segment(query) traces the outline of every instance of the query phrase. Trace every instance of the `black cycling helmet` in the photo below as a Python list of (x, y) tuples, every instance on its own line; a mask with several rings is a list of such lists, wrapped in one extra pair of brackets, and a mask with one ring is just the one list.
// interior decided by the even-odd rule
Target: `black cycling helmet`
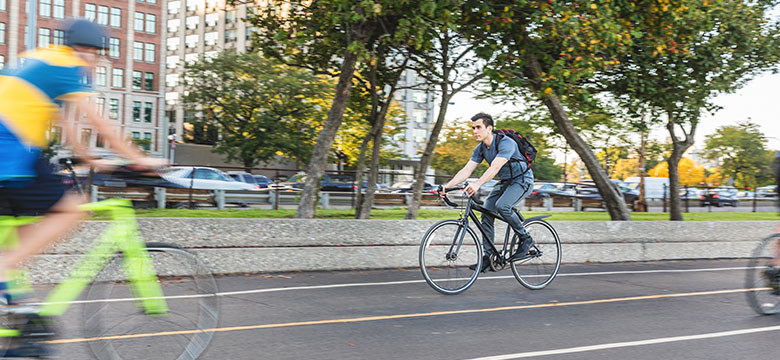
[(103, 26), (94, 23), (85, 19), (73, 19), (67, 23), (64, 35), (64, 44), (67, 46), (81, 46), (90, 47), (98, 49), (107, 49), (106, 32)]

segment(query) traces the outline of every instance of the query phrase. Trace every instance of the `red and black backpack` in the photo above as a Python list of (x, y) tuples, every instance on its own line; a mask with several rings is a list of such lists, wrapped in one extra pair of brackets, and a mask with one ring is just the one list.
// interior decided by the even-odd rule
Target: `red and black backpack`
[[(522, 159), (510, 159), (509, 162), (524, 161), (528, 163), (527, 169), (517, 177), (524, 175), (530, 168), (536, 157), (537, 151), (535, 147), (524, 137), (520, 135), (513, 129), (499, 129), (492, 132), (496, 135), (495, 141), (497, 147), (503, 137), (506, 136), (513, 140), (517, 144), (519, 151), (524, 158)], [(482, 153), (484, 159), (484, 145), (483, 143)], [(510, 165), (510, 174), (513, 168)], [(513, 180), (516, 176), (512, 176)]]

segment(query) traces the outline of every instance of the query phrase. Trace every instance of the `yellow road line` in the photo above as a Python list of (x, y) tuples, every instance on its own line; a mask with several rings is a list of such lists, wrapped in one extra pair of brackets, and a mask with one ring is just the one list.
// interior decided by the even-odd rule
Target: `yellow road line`
[(308, 321), (270, 324), (225, 327), (202, 330), (190, 330), (149, 333), (86, 338), (62, 339), (43, 342), (49, 344), (62, 344), (109, 340), (117, 340), (152, 337), (176, 335), (185, 335), (206, 332), (225, 332), (314, 325), (352, 323), (374, 321), (425, 317), (464, 314), (482, 313), (502, 311), (585, 305), (645, 300), (673, 298), (740, 293), (765, 290), (769, 288), (754, 288), (752, 289), (737, 289), (682, 293), (650, 295), (566, 302), (511, 306), (479, 309), (456, 310), (422, 313), (401, 314), (352, 318)]

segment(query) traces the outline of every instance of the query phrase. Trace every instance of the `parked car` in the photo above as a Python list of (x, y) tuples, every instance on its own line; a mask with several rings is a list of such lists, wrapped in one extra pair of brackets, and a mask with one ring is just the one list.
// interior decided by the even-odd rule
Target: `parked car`
[(267, 188), (270, 186), (275, 185), (273, 181), (269, 178), (263, 175), (253, 175), (254, 178), (257, 184), (260, 188)]
[(535, 183), (529, 198), (538, 198), (536, 197), (546, 198), (558, 193), (558, 188), (555, 184), (551, 183)]
[(233, 180), (229, 175), (222, 171), (214, 168), (206, 167), (174, 167), (169, 171), (161, 176), (166, 180), (185, 188), (216, 190), (258, 190), (257, 185), (253, 185)]
[[(601, 200), (603, 199), (596, 186), (594, 181), (585, 181), (577, 184), (575, 189), (577, 198), (586, 199), (592, 199)], [(614, 184), (623, 195), (625, 201), (630, 202), (636, 201), (638, 198), (638, 191), (627, 187), (622, 187), (618, 184)]]
[(259, 189), (263, 187), (259, 186), (253, 174), (241, 171), (229, 171), (227, 174), (234, 180), (252, 185)]
[(755, 192), (747, 190), (741, 190), (736, 193), (736, 198), (739, 199), (745, 199), (747, 200), (755, 198), (756, 196)]
[(756, 188), (756, 194), (758, 198), (768, 199), (776, 199), (778, 196), (777, 185), (770, 185), (768, 186), (760, 187)]
[[(408, 193), (413, 191), (413, 186), (414, 182), (410, 181), (400, 181), (402, 182), (397, 182), (392, 185), (389, 190), (393, 193)], [(437, 188), (438, 186), (425, 182), (423, 186), (423, 193), (436, 193)]]
[(680, 188), (679, 194), (681, 199), (699, 199), (700, 194), (700, 190), (698, 188), (694, 187), (682, 187), (684, 188)]
[(699, 197), (701, 206), (714, 205), (718, 207), (729, 206), (738, 207), (738, 201), (734, 194), (732, 194), (729, 190), (725, 189), (711, 189), (709, 190), (702, 190)]
[[(357, 189), (353, 175), (325, 174), (320, 183), (320, 190), (322, 191), (351, 192)], [(290, 186), (297, 189), (302, 189), (307, 175), (301, 172), (291, 177), (284, 182), (279, 182), (277, 186)], [(365, 192), (368, 182), (364, 179), (361, 189)], [(377, 184), (377, 190), (381, 187)]]

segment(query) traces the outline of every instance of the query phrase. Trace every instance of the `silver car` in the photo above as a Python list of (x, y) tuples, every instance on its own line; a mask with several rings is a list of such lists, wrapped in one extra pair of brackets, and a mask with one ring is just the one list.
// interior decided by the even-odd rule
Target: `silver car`
[(235, 181), (223, 171), (214, 168), (206, 167), (174, 167), (169, 171), (161, 176), (166, 180), (186, 188), (214, 190), (258, 190), (257, 185), (252, 185), (242, 182)]

